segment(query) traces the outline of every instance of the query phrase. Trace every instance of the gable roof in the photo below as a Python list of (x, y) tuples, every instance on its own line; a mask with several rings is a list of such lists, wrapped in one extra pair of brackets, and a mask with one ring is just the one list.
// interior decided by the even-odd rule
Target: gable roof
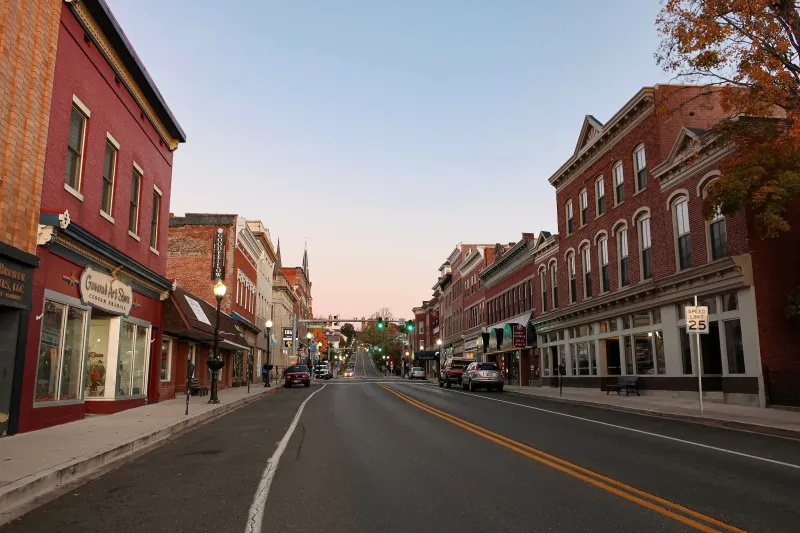
[(589, 114), (585, 116), (584, 122), (580, 131), (574, 153), (575, 156), (583, 149), (593, 143), (603, 132), (603, 124), (592, 115)]
[[(203, 342), (213, 342), (216, 311), (215, 307), (201, 298), (187, 291), (180, 286), (176, 286), (165, 303), (163, 325), (164, 333), (168, 335)], [(220, 340), (226, 340), (246, 347), (247, 343), (241, 328), (236, 321), (224, 312), (220, 312)], [(208, 322), (201, 320), (202, 315), (206, 318)]]

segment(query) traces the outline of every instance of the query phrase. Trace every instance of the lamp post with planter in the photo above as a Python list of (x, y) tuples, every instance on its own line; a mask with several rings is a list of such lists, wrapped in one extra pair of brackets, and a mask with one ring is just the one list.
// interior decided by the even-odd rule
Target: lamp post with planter
[[(273, 328), (273, 323), (271, 319), (268, 319), (265, 323), (265, 335), (267, 339), (267, 359), (266, 363), (267, 369), (267, 373), (265, 382), (264, 387), (270, 387), (270, 380), (269, 375), (272, 369), (270, 357), (271, 331), (272, 326)], [(276, 372), (276, 380), (277, 378), (277, 370)]]
[(219, 358), (218, 348), (219, 336), (219, 328), (221, 303), (226, 291), (226, 285), (218, 278), (213, 290), (217, 302), (215, 328), (214, 331), (214, 341), (212, 358), (208, 359), (206, 363), (208, 368), (212, 373), (210, 397), (208, 404), (216, 404), (220, 403), (217, 392), (218, 372), (224, 365), (224, 361)]

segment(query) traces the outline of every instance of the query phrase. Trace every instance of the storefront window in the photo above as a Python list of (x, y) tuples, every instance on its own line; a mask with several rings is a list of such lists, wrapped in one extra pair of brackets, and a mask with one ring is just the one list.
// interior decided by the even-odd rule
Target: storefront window
[(617, 319), (612, 319), (608, 321), (608, 331), (613, 332), (617, 331), (618, 327)]
[(588, 342), (580, 342), (572, 346), (576, 349), (576, 357), (578, 368), (578, 375), (590, 375), (590, 366), (588, 352)]
[(666, 374), (665, 356), (664, 349), (664, 340), (662, 331), (654, 331), (652, 336), (656, 362), (656, 370), (657, 374)]
[(561, 341), (565, 340), (565, 330), (562, 330), (558, 331), (558, 340)]
[(653, 310), (653, 324), (660, 324), (661, 322), (661, 312), (660, 308), (658, 308)]
[(550, 359), (548, 350), (542, 350), (542, 376), (550, 376)]
[(628, 375), (633, 375), (634, 373), (632, 340), (631, 336), (624, 336), (624, 342), (625, 352), (624, 350), (626, 373)]
[(733, 293), (729, 293), (722, 296), (722, 304), (723, 312), (733, 311), (738, 310), (738, 294), (734, 292)]
[(49, 300), (45, 300), (39, 351), (34, 402), (41, 402), (75, 400), (80, 399), (82, 368), (84, 353), (87, 311), (79, 308)]
[(121, 326), (118, 361), (116, 396), (123, 396), (140, 395), (145, 394), (147, 358), (149, 344), (148, 333), (149, 328), (123, 320)]
[(161, 354), (160, 381), (170, 381), (171, 359), (171, 339), (163, 339), (162, 341)]
[(95, 318), (93, 317), (90, 322), (89, 337), (89, 350), (86, 370), (85, 393), (85, 397), (89, 398), (94, 397), (101, 397), (105, 395), (108, 363), (108, 355), (110, 323), (110, 319), (105, 317)]
[(692, 367), (691, 340), (684, 326), (683, 328), (679, 328), (679, 333), (681, 346), (682, 362), (683, 374), (691, 375), (693, 371)]
[(716, 297), (712, 296), (702, 299), (698, 299), (698, 306), (708, 306), (708, 312), (710, 315), (717, 314), (717, 304)]
[(597, 362), (596, 349), (596, 345), (594, 341), (589, 341), (589, 353), (590, 363), (591, 375), (598, 375)]
[(652, 374), (654, 373), (652, 352), (650, 336), (646, 334), (634, 335), (634, 340), (636, 363), (636, 373), (640, 375)]
[(572, 370), (572, 375), (576, 376), (579, 375), (579, 368), (577, 354), (576, 345), (572, 343), (569, 347), (570, 366)]
[(626, 315), (622, 317), (623, 324), (622, 326), (623, 330), (626, 330), (631, 328), (631, 324), (630, 317), (629, 315)]
[(590, 334), (589, 327), (588, 325), (583, 325), (579, 327), (579, 335), (580, 337), (584, 337)]
[(700, 339), (703, 368), (703, 375), (722, 375), (722, 356), (720, 342), (719, 321), (709, 321), (709, 333), (700, 335)]
[(731, 374), (741, 374), (745, 373), (744, 351), (740, 321), (737, 319), (724, 322), (726, 345), (728, 364), (728, 372)]

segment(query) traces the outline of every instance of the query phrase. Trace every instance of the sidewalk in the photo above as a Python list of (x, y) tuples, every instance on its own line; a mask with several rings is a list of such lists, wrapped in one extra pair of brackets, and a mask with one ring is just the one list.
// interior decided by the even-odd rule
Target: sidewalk
[(787, 410), (751, 407), (707, 401), (704, 402), (704, 414), (700, 416), (698, 400), (694, 399), (642, 395), (623, 396), (594, 389), (569, 388), (564, 390), (563, 397), (559, 397), (559, 389), (548, 387), (525, 387), (506, 385), (505, 390), (516, 393), (556, 401), (586, 405), (607, 409), (631, 412), (715, 426), (720, 426), (766, 434), (800, 439), (800, 412)]
[(190, 429), (282, 388), (274, 385), (270, 388), (252, 384), (248, 396), (246, 387), (229, 388), (219, 391), (220, 404), (208, 405), (208, 396), (194, 396), (190, 398), (189, 415), (185, 415), (185, 396), (105, 416), (95, 416), (74, 422), (0, 439), (0, 524), (10, 520), (37, 498), (100, 471), (163, 442), (170, 437)]

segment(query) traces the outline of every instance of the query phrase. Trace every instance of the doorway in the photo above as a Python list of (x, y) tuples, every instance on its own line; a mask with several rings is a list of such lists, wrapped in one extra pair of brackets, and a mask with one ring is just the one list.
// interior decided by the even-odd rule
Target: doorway
[(607, 367), (607, 375), (621, 375), (622, 369), (621, 364), (619, 340), (617, 337), (612, 339), (607, 339), (600, 341), (605, 343)]
[(10, 424), (16, 357), (18, 345), (19, 321), (21, 312), (17, 309), (7, 308), (0, 308), (0, 437), (10, 434), (9, 426)]

